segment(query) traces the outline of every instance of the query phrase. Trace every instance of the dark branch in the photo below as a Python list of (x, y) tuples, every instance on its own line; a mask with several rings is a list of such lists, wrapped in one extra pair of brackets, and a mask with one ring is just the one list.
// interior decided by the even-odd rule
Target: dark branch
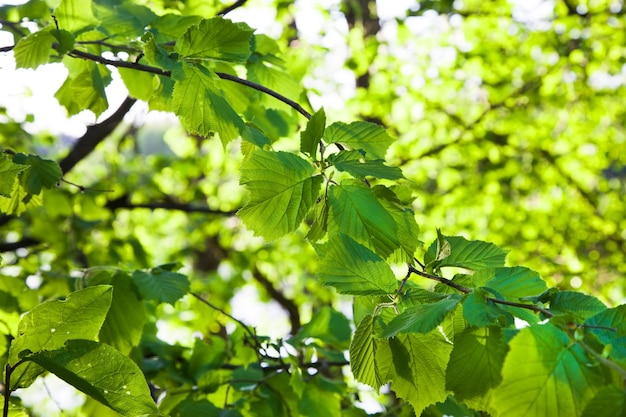
[(505, 300), (497, 299), (492, 297), (488, 297), (485, 299), (494, 303), (504, 305), (522, 308), (534, 311), (543, 313), (547, 317), (554, 317), (553, 313), (546, 309), (535, 305), (513, 302)]
[(219, 215), (231, 216), (235, 215), (237, 211), (223, 211), (212, 209), (208, 207), (196, 206), (188, 204), (171, 201), (161, 201), (146, 203), (131, 203), (128, 199), (129, 195), (123, 195), (123, 196), (114, 200), (111, 200), (106, 203), (105, 207), (111, 210), (124, 209), (148, 209), (153, 210), (158, 209), (173, 210), (191, 213), (220, 214)]
[(0, 243), (0, 253), (5, 252), (12, 252), (17, 250), (17, 249), (29, 247), (37, 245), (41, 243), (39, 240), (30, 237), (27, 237), (15, 242)]
[(88, 126), (85, 134), (80, 138), (67, 156), (59, 164), (64, 174), (68, 172), (79, 162), (95, 149), (95, 147), (111, 133), (121, 122), (124, 116), (136, 101), (134, 98), (127, 97), (118, 109), (107, 119), (95, 125)]
[(82, 58), (103, 64), (112, 66), (138, 70), (141, 71), (169, 77), (171, 76), (171, 72), (155, 67), (132, 62), (108, 59), (98, 55), (88, 53), (75, 49), (74, 49), (68, 53), (68, 55), (75, 58)]
[(237, 0), (236, 2), (231, 5), (226, 7), (217, 13), (218, 16), (223, 16), (236, 9), (244, 5), (247, 1), (248, 0)]
[(274, 300), (280, 304), (282, 308), (286, 310), (289, 316), (291, 327), (290, 331), (292, 335), (295, 335), (301, 327), (301, 321), (298, 307), (294, 302), (294, 301), (288, 298), (281, 292), (275, 288), (272, 282), (271, 282), (255, 267), (253, 271), (253, 277), (267, 292)]

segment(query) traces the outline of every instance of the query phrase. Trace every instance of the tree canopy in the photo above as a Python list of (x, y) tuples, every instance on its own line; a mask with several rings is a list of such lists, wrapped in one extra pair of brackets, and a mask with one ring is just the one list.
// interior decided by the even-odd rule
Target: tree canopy
[[(256, 1), (34, 0), (0, 7), (0, 79), (7, 94), (0, 95), (0, 317), (3, 415), (244, 416), (626, 416), (626, 337), (625, 277), (626, 113), (626, 14), (620, 1), (432, 1), (387, 3), (365, 0), (310, 2)], [(32, 400), (34, 388), (50, 379), (52, 374), (81, 393), (77, 405), (63, 406), (54, 388), (44, 394), (53, 404), (42, 412)], [(42, 99), (33, 86), (42, 80), (49, 93)], [(83, 128), (76, 135), (65, 128), (68, 119)], [(33, 88), (15, 88), (20, 79)]]

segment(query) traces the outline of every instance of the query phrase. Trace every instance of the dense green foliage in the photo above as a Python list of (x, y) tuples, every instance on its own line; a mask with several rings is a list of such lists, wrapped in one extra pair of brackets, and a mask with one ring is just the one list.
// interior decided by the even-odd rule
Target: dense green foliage
[[(12, 34), (13, 44), (1, 48), (27, 78), (54, 64), (67, 70), (54, 97), (70, 116), (88, 110), (99, 118), (76, 140), (31, 129), (37, 116), (16, 117), (7, 103), (0, 128), (0, 323), (4, 416), (37, 414), (28, 390), (51, 373), (87, 396), (65, 415), (274, 416), (356, 416), (375, 415), (626, 416), (626, 309), (623, 283), (625, 246), (623, 88), (625, 15), (615, 3), (538, 2), (548, 12), (531, 17), (507, 2), (424, 2), (396, 17), (376, 17), (374, 1), (347, 1), (309, 15), (348, 23), (335, 49), (350, 48), (338, 61), (326, 45), (336, 27), (325, 27), (325, 38), (307, 38), (297, 5), (282, 1), (272, 5), (282, 33), (270, 36), (229, 18), (255, 6), (242, 1), (230, 6), (214, 2), (144, 2), (131, 0), (31, 0), (23, 5), (0, 7), (1, 31)], [(350, 72), (355, 84), (337, 106), (330, 95), (303, 88), (327, 76), (339, 78)], [(175, 114), (175, 123), (161, 113), (150, 122), (128, 122), (140, 100), (150, 110)], [(129, 96), (111, 109), (109, 84), (121, 84)], [(321, 97), (329, 102), (318, 109), (310, 104)]]

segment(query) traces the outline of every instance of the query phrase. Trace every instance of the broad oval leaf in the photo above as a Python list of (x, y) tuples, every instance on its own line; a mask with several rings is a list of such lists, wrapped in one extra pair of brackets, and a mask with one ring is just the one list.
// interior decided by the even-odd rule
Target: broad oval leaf
[(244, 23), (234, 23), (220, 17), (203, 20), (197, 25), (191, 26), (176, 43), (175, 49), (182, 57), (189, 58), (207, 58), (242, 63), (250, 56), (250, 41), (253, 31), (251, 28)]
[[(67, 296), (66, 300), (59, 300), (51, 301), (40, 304), (24, 315), (19, 323), (17, 337), (13, 340), (9, 353), (9, 364), (13, 365), (26, 355), (46, 350), (53, 350), (64, 346), (65, 342), (72, 339), (83, 339), (96, 340), (111, 304), (112, 296), (112, 287), (107, 285), (100, 285), (77, 291)], [(27, 364), (16, 369), (12, 375), (11, 384), (12, 389), (29, 386), (41, 371)]]
[(543, 417), (566, 416), (580, 416), (589, 400), (593, 397), (604, 380), (599, 367), (592, 367), (582, 348), (577, 343), (572, 343), (565, 333), (551, 324), (530, 326), (521, 330), (510, 342), (510, 350), (506, 357), (502, 370), (502, 384), (493, 392), (492, 405), (500, 417), (523, 417), (530, 416)]
[(63, 348), (43, 351), (29, 356), (27, 360), (32, 361), (65, 381), (77, 389), (124, 416), (132, 417), (160, 413), (151, 396), (150, 391), (142, 372), (133, 361), (112, 347), (106, 344), (88, 340), (68, 340)]
[(336, 122), (327, 127), (324, 136), (325, 142), (330, 143), (338, 142), (348, 145), (354, 149), (360, 149), (365, 151), (367, 159), (377, 159), (384, 160), (387, 148), (395, 141), (382, 126), (363, 121), (356, 121), (349, 124), (341, 122)]
[(323, 284), (333, 286), (341, 293), (359, 295), (390, 294), (396, 291), (397, 281), (390, 267), (385, 263), (383, 259), (367, 248), (346, 235), (342, 234), (334, 236), (325, 244), (316, 246), (316, 250), (320, 258), (318, 273), (320, 280)]
[(310, 163), (296, 155), (285, 152), (276, 152), (261, 150), (257, 150), (241, 165), (241, 184), (245, 185), (250, 193), (250, 200), (238, 213), (248, 228), (267, 239), (275, 239), (295, 230), (300, 224), (317, 199), (323, 179), (319, 176), (312, 176), (315, 170)]
[(449, 266), (465, 268), (472, 270), (476, 270), (485, 268), (503, 267), (507, 252), (499, 248), (494, 244), (482, 241), (470, 241), (460, 236), (445, 236), (445, 239), (450, 246), (448, 255), (443, 258), (438, 250), (438, 241), (433, 242), (425, 255), (425, 263), (432, 268)]
[(417, 305), (408, 308), (389, 322), (387, 326), (380, 336), (385, 338), (392, 337), (400, 333), (427, 333), (433, 330), (443, 321), (447, 314), (455, 308), (462, 298), (460, 295), (453, 294), (442, 300), (434, 303)]
[(329, 193), (329, 212), (328, 227), (329, 233), (334, 234), (344, 233), (356, 241), (368, 247), (377, 253), (386, 258), (396, 249), (400, 247), (398, 236), (398, 227), (393, 217), (378, 200), (372, 190), (364, 186), (350, 183), (331, 187)]

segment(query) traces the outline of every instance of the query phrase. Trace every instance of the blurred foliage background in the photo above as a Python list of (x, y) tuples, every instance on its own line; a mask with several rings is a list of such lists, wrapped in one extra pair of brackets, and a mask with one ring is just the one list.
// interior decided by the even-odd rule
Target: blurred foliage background
[[(329, 122), (362, 119), (383, 124), (397, 139), (386, 158), (403, 169), (425, 243), (433, 240), (439, 227), (445, 234), (489, 241), (509, 250), (509, 263), (534, 268), (552, 285), (591, 292), (613, 305), (625, 302), (626, 203), (626, 105), (626, 12), (622, 0), (412, 1), (330, 0), (318, 1), (249, 0), (231, 12), (228, 18), (244, 21), (279, 41), (292, 80), (264, 78), (255, 80), (297, 100), (312, 110), (324, 105)], [(219, 141), (188, 136), (171, 116), (148, 112), (140, 103), (115, 118), (115, 130), (88, 156), (64, 167), (66, 183), (45, 193), (42, 205), (19, 216), (0, 216), (0, 247), (4, 261), (0, 273), (23, 278), (44, 298), (72, 291), (84, 270), (99, 264), (143, 269), (167, 262), (180, 262), (193, 280), (193, 290), (211, 294), (211, 301), (277, 338), (293, 334), (323, 306), (331, 304), (350, 315), (350, 307), (315, 281), (315, 255), (301, 233), (268, 244), (244, 229), (234, 212), (246, 201), (235, 170), (242, 158), (238, 143), (223, 148)], [(63, 130), (60, 118), (50, 125), (42, 123), (43, 115), (52, 111), (50, 103), (42, 110), (23, 104), (36, 93), (30, 88), (9, 90), (0, 101), (0, 145), (18, 152), (35, 153), (64, 163), (80, 135)], [(155, 329), (166, 328), (172, 341), (190, 340), (193, 332), (223, 333), (229, 320), (218, 312), (198, 307), (191, 297), (174, 309), (168, 305)], [(270, 121), (276, 147), (295, 148), (296, 127), (306, 121), (274, 99), (263, 97), (246, 111), (261, 112)], [(228, 5), (217, 1), (163, 0), (149, 3), (156, 10), (212, 16)], [(44, 1), (31, 1), (21, 7), (1, 6), (2, 31), (9, 35), (21, 30), (9, 23), (48, 10)], [(3, 87), (12, 82), (9, 72), (28, 78), (48, 77), (45, 72), (13, 71), (10, 63), (2, 63)], [(108, 92), (112, 110), (122, 100), (112, 87)], [(94, 117), (81, 113), (72, 120), (95, 122)], [(100, 123), (113, 117), (109, 111), (96, 120)], [(250, 306), (268, 304), (261, 312)], [(120, 84), (115, 70), (112, 86)], [(52, 63), (40, 71), (60, 66)]]

